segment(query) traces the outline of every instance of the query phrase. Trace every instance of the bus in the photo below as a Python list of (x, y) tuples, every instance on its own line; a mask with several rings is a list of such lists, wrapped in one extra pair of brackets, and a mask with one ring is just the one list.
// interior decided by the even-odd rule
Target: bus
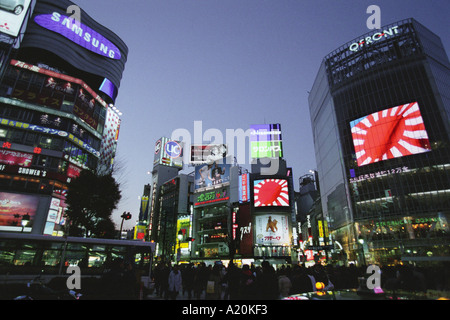
[(122, 240), (68, 237), (63, 237), (18, 233), (0, 233), (0, 281), (4, 281), (21, 278), (25, 281), (38, 274), (42, 275), (48, 278), (67, 275), (66, 271), (68, 266), (78, 266), (82, 276), (98, 277), (107, 272), (115, 259), (122, 259), (126, 263), (131, 263), (139, 274), (149, 280), (151, 275), (152, 260), (156, 243), (133, 240)]

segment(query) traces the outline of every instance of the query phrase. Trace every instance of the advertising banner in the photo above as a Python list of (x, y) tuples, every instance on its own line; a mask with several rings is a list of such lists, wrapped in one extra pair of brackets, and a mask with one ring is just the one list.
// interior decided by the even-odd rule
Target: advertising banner
[(195, 187), (196, 191), (200, 191), (204, 190), (209, 187), (218, 187), (225, 184), (230, 182), (230, 176), (231, 164), (220, 164), (216, 162), (211, 164), (206, 164), (195, 167)]
[(357, 162), (358, 166), (362, 166), (377, 162), (395, 158), (432, 151), (428, 136), (417, 101), (376, 112), (353, 121), (350, 124)]
[(26, 17), (26, 14), (30, 6), (31, 0), (0, 0), (0, 32), (9, 35), (13, 37), (18, 37), (20, 31), (23, 23)]
[(227, 150), (227, 145), (223, 144), (209, 144), (205, 145), (191, 145), (190, 163), (194, 165), (203, 164), (208, 164), (222, 159), (226, 157), (228, 153)]
[(256, 244), (261, 245), (290, 245), (290, 240), (288, 216), (276, 214), (265, 214), (263, 215), (255, 215), (255, 238)]
[[(17, 227), (22, 227), (22, 219), (25, 214), (28, 214), (30, 218), (30, 221), (27, 226), (28, 228), (32, 226), (33, 220), (36, 214), (39, 201), (39, 196), (26, 195), (22, 194), (9, 193), (5, 192), (0, 192), (0, 231), (17, 231)], [(26, 232), (30, 230), (24, 229)]]
[(0, 164), (15, 165), (21, 166), (24, 167), (30, 167), (32, 162), (33, 156), (33, 154), (26, 153), (12, 150), (4, 149), (0, 149)]
[(251, 157), (255, 159), (258, 158), (279, 158), (283, 156), (282, 149), (281, 124), (264, 124), (262, 125), (251, 125), (250, 138), (250, 145)]

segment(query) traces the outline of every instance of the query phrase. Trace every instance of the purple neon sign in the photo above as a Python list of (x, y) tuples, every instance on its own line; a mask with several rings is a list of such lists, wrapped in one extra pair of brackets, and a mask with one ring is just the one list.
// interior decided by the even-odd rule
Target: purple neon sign
[(85, 25), (59, 13), (54, 12), (51, 14), (45, 14), (36, 16), (34, 20), (37, 24), (47, 29), (60, 34), (75, 43), (97, 54), (113, 59), (120, 59), (121, 55), (120, 51), (114, 44), (94, 30)]

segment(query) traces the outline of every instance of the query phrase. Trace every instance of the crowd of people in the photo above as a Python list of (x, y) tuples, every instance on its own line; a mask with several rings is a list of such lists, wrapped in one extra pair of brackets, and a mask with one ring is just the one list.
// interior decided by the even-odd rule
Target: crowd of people
[[(297, 294), (316, 291), (316, 283), (321, 281), (324, 285), (323, 290), (333, 290), (356, 289), (360, 286), (359, 278), (367, 277), (366, 266), (357, 267), (351, 263), (348, 267), (328, 265), (324, 266), (318, 263), (310, 267), (306, 267), (299, 265), (281, 265), (276, 269), (265, 260), (260, 266), (250, 265), (243, 265), (239, 267), (231, 262), (226, 268), (220, 263), (208, 266), (204, 263), (176, 265), (172, 266), (159, 263), (153, 270), (153, 278), (155, 285), (155, 294), (162, 299), (176, 299), (180, 294), (188, 299), (227, 300), (274, 300)], [(404, 289), (414, 291), (424, 291), (438, 286), (440, 290), (448, 290), (448, 276), (439, 271), (430, 269), (422, 270), (406, 266), (382, 267), (382, 286), (390, 290)]]
[(226, 268), (221, 264), (208, 265), (201, 263), (196, 266), (189, 264), (169, 266), (159, 263), (153, 271), (153, 276), (157, 296), (166, 299), (175, 299), (180, 294), (186, 295), (188, 299), (199, 299), (203, 297), (208, 300), (222, 299), (237, 300), (271, 300), (278, 299), (295, 294), (316, 291), (316, 282), (323, 282), (326, 289), (334, 289), (337, 284), (341, 288), (356, 288), (358, 283), (359, 270), (355, 268), (345, 268), (345, 272), (338, 279), (331, 281), (329, 272), (321, 264), (317, 264), (313, 267), (307, 268), (297, 265), (283, 265), (277, 270), (265, 260), (260, 266), (250, 265), (237, 266), (231, 262)]

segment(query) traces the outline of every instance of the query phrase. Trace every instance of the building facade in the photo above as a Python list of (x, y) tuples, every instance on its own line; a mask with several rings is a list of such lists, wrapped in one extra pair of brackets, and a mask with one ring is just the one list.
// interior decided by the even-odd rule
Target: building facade
[(393, 264), (399, 262), (427, 263), (448, 261), (450, 257), (448, 220), (450, 213), (450, 95), (450, 64), (440, 38), (412, 18), (383, 27), (380, 31), (371, 32), (345, 44), (324, 58), (309, 96), (309, 101), (323, 213), (332, 234), (332, 238), (341, 244), (348, 260), (363, 264), (370, 263)]
[[(0, 49), (0, 197), (1, 203), (0, 230), (29, 232), (38, 234), (61, 235), (64, 222), (63, 212), (65, 208), (64, 197), (69, 182), (78, 176), (82, 169), (88, 169), (103, 173), (111, 172), (114, 161), (120, 125), (120, 113), (114, 105), (128, 53), (128, 48), (118, 36), (94, 20), (80, 8), (80, 22), (70, 17), (66, 10), (75, 3), (66, 0), (50, 1), (49, 0), (27, 1), (22, 33), (18, 36), (2, 34)], [(21, 222), (26, 214), (30, 222), (21, 229)]]

